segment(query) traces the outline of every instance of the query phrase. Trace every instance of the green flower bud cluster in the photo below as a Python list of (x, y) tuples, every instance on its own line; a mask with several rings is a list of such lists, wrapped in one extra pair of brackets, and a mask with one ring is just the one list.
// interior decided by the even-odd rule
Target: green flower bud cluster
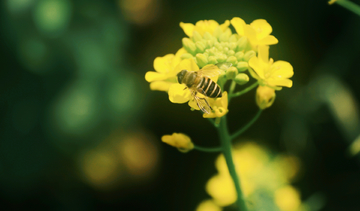
[(190, 38), (183, 38), (182, 43), (184, 48), (188, 53), (181, 55), (182, 59), (186, 59), (193, 58), (199, 67), (201, 68), (208, 64), (231, 63), (231, 67), (226, 70), (226, 74), (223, 76), (228, 80), (234, 80), (239, 84), (245, 84), (250, 78), (244, 73), (248, 68), (248, 61), (254, 56), (256, 56), (256, 52), (252, 49), (246, 37), (241, 37), (237, 34), (233, 34), (229, 28), (224, 31), (219, 27), (214, 31), (213, 35), (206, 31), (203, 36), (196, 31), (193, 31), (193, 36)]

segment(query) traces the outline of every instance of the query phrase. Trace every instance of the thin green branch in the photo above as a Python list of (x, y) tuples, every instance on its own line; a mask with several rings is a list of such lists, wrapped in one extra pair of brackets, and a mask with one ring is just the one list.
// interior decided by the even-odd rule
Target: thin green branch
[(223, 116), (220, 122), (220, 124), (218, 128), (219, 135), (223, 152), (228, 168), (230, 174), (233, 180), (237, 194), (237, 204), (239, 208), (240, 211), (247, 211), (247, 209), (243, 195), (241, 188), (241, 184), (238, 176), (236, 171), (232, 156), (232, 151), (231, 138), (228, 131), (227, 124), (226, 116)]
[(233, 97), (236, 97), (244, 94), (250, 91), (256, 87), (257, 87), (258, 83), (259, 82), (256, 82), (254, 83), (248, 87), (243, 90), (233, 94), (229, 95), (229, 99)]
[(360, 6), (350, 1), (346, 0), (338, 0), (334, 2), (328, 2), (332, 4), (332, 3), (336, 3), (341, 6), (351, 11), (360, 16)]
[(203, 147), (195, 145), (194, 144), (194, 149), (199, 151), (206, 152), (220, 152), (222, 151), (222, 147)]
[(232, 135), (231, 136), (232, 141), (234, 139), (238, 136), (240, 135), (248, 129), (259, 117), (262, 112), (262, 109), (259, 109), (259, 110), (252, 120), (249, 122), (243, 127), (237, 131)]

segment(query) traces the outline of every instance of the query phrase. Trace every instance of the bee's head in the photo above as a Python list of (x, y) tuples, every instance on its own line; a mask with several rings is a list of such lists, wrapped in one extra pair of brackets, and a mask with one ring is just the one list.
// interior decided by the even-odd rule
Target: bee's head
[(187, 70), (183, 70), (181, 71), (177, 74), (178, 83), (179, 82), (181, 84), (183, 79), (185, 75), (188, 71)]

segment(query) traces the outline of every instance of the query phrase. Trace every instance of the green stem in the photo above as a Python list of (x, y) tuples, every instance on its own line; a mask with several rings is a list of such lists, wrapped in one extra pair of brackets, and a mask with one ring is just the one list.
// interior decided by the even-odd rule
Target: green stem
[(238, 136), (240, 135), (248, 129), (259, 117), (262, 112), (262, 109), (259, 109), (259, 110), (252, 120), (249, 122), (243, 127), (237, 131), (232, 135), (231, 136), (232, 141), (234, 139)]
[(346, 0), (339, 0), (334, 3), (336, 3), (349, 10), (360, 16), (360, 6), (350, 1)]
[(244, 94), (248, 92), (254, 88), (257, 87), (258, 83), (259, 82), (255, 82), (255, 83), (251, 85), (243, 90), (233, 94), (229, 95), (229, 98), (236, 97)]
[(195, 145), (194, 144), (194, 149), (199, 150), (197, 151), (208, 152), (220, 152), (222, 151), (222, 147), (215, 147), (213, 148), (203, 147)]
[(236, 172), (235, 167), (232, 156), (232, 151), (231, 138), (228, 131), (227, 127), (227, 123), (226, 116), (223, 116), (220, 122), (218, 129), (221, 144), (225, 158), (228, 168), (230, 174), (233, 180), (237, 194), (237, 204), (239, 208), (240, 211), (247, 211), (247, 208), (244, 199), (239, 178)]

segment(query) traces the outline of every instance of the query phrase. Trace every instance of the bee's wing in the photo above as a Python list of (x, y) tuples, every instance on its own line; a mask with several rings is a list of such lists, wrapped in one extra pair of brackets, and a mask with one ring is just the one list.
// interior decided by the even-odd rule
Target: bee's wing
[(195, 94), (197, 93), (195, 91), (193, 95), (194, 97), (194, 99), (196, 102), (201, 111), (208, 114), (210, 113), (212, 109), (210, 105), (208, 103), (206, 99), (207, 98), (201, 98)]
[(198, 75), (203, 76), (205, 76), (211, 78), (216, 78), (215, 82), (216, 81), (218, 76), (225, 71), (222, 69), (226, 69), (232, 66), (232, 63), (227, 62), (223, 62), (215, 65), (214, 64), (210, 64), (205, 66), (200, 70), (198, 71)]

